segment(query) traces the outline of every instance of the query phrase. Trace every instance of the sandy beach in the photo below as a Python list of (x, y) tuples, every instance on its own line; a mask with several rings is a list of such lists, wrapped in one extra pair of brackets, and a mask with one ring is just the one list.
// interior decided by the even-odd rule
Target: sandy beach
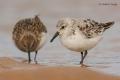
[[(0, 54), (0, 80), (120, 80), (120, 35), (119, 37), (120, 31), (120, 0), (50, 0), (52, 1), (44, 0), (0, 0)], [(102, 36), (104, 37), (98, 45), (90, 51), (85, 60), (85, 64), (92, 66), (90, 67), (85, 68), (79, 67), (79, 65), (81, 57), (80, 53), (74, 52), (71, 51), (67, 49), (60, 43), (59, 39), (56, 39), (53, 44), (49, 42), (53, 35), (56, 31), (56, 24), (59, 19), (64, 17), (67, 17), (85, 19), (92, 19), (98, 22), (102, 22), (115, 21), (115, 25), (112, 28), (105, 32), (106, 33)], [(44, 23), (48, 30), (48, 35), (46, 43), (44, 47), (40, 50), (39, 50), (37, 58), (39, 64), (29, 64), (25, 63), (21, 60), (27, 59), (28, 54), (22, 52), (14, 45), (12, 37), (12, 32), (15, 25), (18, 20), (22, 19), (35, 17), (33, 16), (37, 14), (39, 14), (40, 19)], [(34, 53), (31, 56), (33, 60), (34, 57)], [(119, 4), (117, 5), (109, 5), (111, 4)], [(18, 60), (14, 58), (22, 58)], [(109, 4), (107, 5), (100, 5), (102, 4)]]
[(117, 77), (113, 76), (98, 72), (94, 71), (91, 70), (87, 68), (77, 67), (69, 67), (57, 66), (55, 67), (43, 66), (39, 64), (35, 65), (37, 64), (30, 64), (19, 62), (16, 61), (10, 58), (0, 58), (0, 80), (120, 80), (120, 77)]

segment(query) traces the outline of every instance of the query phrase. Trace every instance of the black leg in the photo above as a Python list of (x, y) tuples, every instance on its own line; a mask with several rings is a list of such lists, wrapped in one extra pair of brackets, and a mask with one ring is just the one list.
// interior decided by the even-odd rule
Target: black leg
[(36, 59), (38, 51), (35, 52), (34, 62), (37, 64), (37, 60)]
[(82, 51), (81, 54), (81, 59), (80, 64), (83, 64), (83, 62), (88, 53), (87, 50), (83, 53)]
[(28, 60), (29, 58), (28, 63), (32, 62), (31, 61), (31, 58), (30, 51), (28, 51)]
[(86, 50), (84, 54), (83, 60), (84, 60), (88, 53), (87, 50)]
[(80, 64), (83, 64), (83, 60), (84, 56), (82, 51), (81, 54), (81, 59)]

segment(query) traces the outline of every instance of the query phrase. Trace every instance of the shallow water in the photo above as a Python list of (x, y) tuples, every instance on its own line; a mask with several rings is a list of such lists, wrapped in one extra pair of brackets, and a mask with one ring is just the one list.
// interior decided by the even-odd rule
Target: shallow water
[[(94, 49), (90, 50), (88, 55), (85, 60), (85, 63), (89, 65), (92, 69), (101, 71), (109, 74), (116, 75), (120, 76), (120, 69), (119, 71), (120, 63), (120, 36), (119, 38), (120, 31), (120, 27), (119, 29), (120, 23), (119, 19), (120, 9), (119, 0), (89, 0), (91, 1), (85, 0), (49, 0), (51, 1), (45, 0), (35, 0), (37, 1), (29, 0), (20, 1), (18, 0), (10, 0), (12, 1), (4, 0), (0, 0), (0, 27), (0, 48), (1, 54), (0, 52), (0, 57), (11, 57), (18, 60), (27, 59), (27, 54), (23, 52), (22, 52), (16, 48), (12, 40), (12, 30), (14, 26), (15, 23), (20, 19), (33, 16), (36, 14), (40, 14), (41, 19), (47, 27), (48, 29), (48, 38), (45, 46), (40, 50), (37, 58), (40, 64), (43, 64), (51, 66), (59, 66), (57, 65), (66, 66), (77, 66), (79, 67), (80, 56), (81, 56), (79, 53), (70, 51), (63, 47), (57, 38), (53, 43), (50, 43), (49, 41), (55, 32), (55, 27), (57, 22), (59, 18), (64, 17), (83, 18), (90, 18), (95, 20), (99, 22), (116, 21), (115, 25), (110, 29), (104, 33), (103, 37), (105, 37), (103, 39)], [(115, 3), (119, 4), (117, 6), (111, 5), (100, 5), (98, 4), (102, 2), (105, 3)], [(35, 57), (33, 53), (32, 58)]]

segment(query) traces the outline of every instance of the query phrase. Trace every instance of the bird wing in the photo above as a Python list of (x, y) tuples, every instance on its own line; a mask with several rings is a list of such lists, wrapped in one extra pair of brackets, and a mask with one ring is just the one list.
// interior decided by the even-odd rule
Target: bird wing
[(96, 36), (102, 31), (103, 27), (102, 28), (102, 23), (99, 23), (93, 20), (87, 19), (88, 20), (83, 20), (78, 22), (78, 27), (80, 31), (81, 31), (83, 35), (85, 35), (86, 38), (92, 38)]
[(40, 33), (43, 32), (47, 32), (47, 30), (45, 26), (44, 25), (37, 16), (35, 18), (31, 18), (23, 19), (17, 22), (14, 28), (13, 33), (13, 39), (18, 39), (18, 41), (20, 37), (24, 35), (22, 34), (28, 32), (30, 33), (33, 33), (35, 36), (40, 37)]

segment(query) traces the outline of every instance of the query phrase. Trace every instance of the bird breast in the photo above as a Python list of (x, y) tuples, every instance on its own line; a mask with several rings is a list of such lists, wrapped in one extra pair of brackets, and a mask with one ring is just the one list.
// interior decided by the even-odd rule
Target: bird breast
[(97, 36), (93, 38), (85, 38), (83, 35), (79, 34), (75, 34), (77, 35), (73, 35), (66, 37), (60, 37), (61, 39), (61, 43), (67, 48), (73, 51), (81, 52), (87, 50), (88, 50), (96, 46), (97, 43), (101, 40), (102, 36)]

